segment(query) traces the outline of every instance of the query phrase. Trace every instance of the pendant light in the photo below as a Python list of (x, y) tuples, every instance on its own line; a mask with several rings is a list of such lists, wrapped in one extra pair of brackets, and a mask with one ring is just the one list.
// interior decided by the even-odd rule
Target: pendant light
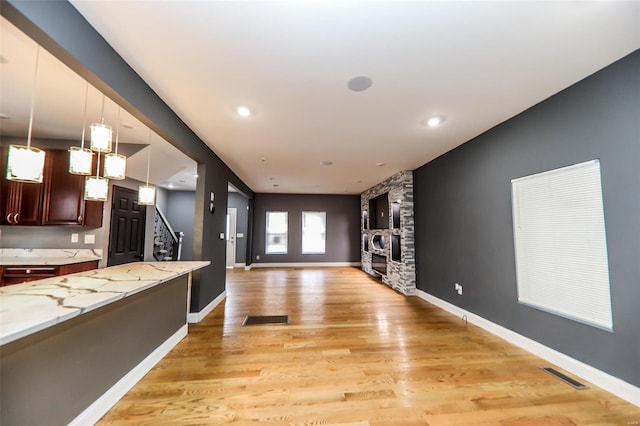
[(36, 83), (38, 68), (40, 46), (37, 46), (35, 69), (33, 81), (32, 96), (27, 141), (27, 145), (9, 145), (7, 169), (6, 179), (26, 183), (42, 183), (44, 166), (45, 152), (37, 148), (31, 147), (31, 140), (33, 123)]
[(104, 112), (105, 96), (103, 93), (101, 116), (101, 123), (92, 123), (91, 128), (91, 151), (100, 152), (107, 153), (112, 151), (112, 128), (109, 126), (104, 124)]
[(115, 152), (113, 153), (106, 154), (104, 160), (104, 171), (103, 176), (109, 179), (120, 180), (125, 179), (126, 163), (126, 156), (118, 154), (119, 135), (120, 119), (120, 113), (121, 109), (119, 106), (118, 113), (118, 118), (116, 130), (116, 137)]
[(84, 199), (88, 201), (106, 201), (108, 193), (108, 180), (99, 176), (100, 166), (100, 160), (101, 152), (98, 153), (97, 161), (96, 176), (87, 176), (85, 179), (85, 190)]
[(69, 173), (77, 175), (82, 175), (86, 176), (91, 174), (92, 160), (92, 151), (84, 147), (85, 140), (86, 118), (87, 109), (88, 89), (89, 84), (87, 82), (85, 93), (85, 102), (83, 123), (81, 141), (81, 146), (77, 147), (73, 146), (69, 148)]
[(155, 205), (155, 187), (149, 185), (149, 171), (150, 165), (151, 143), (151, 132), (150, 130), (149, 137), (148, 156), (147, 167), (146, 184), (139, 186), (138, 199), (138, 205)]

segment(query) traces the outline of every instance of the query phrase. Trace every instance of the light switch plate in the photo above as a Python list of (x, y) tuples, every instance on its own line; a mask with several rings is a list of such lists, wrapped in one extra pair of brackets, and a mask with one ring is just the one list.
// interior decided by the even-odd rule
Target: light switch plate
[(225, 235), (224, 232), (221, 232), (220, 235), (220, 239), (223, 240), (225, 239)]
[(242, 233), (237, 233), (237, 238), (243, 238), (244, 236), (244, 234)]
[(79, 241), (79, 234), (77, 233), (72, 233), (71, 236), (71, 243), (78, 243)]
[(87, 244), (95, 244), (95, 234), (88, 234), (84, 236), (84, 243)]

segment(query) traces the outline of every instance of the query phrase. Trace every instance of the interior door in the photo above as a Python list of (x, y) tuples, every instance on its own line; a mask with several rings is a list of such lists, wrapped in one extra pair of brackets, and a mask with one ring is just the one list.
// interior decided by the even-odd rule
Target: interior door
[(227, 268), (233, 268), (235, 264), (236, 254), (236, 239), (237, 217), (237, 208), (227, 208), (227, 227), (226, 238), (227, 242), (226, 257), (226, 264)]
[(112, 209), (110, 231), (108, 265), (109, 266), (139, 261), (143, 260), (144, 254), (145, 224), (146, 206), (140, 206), (137, 201), (138, 195), (137, 191), (122, 187), (114, 186), (113, 188)]

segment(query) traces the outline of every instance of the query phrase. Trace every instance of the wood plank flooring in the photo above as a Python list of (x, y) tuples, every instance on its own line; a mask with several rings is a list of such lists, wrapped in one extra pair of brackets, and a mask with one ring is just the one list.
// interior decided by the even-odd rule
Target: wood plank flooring
[[(415, 297), (404, 297), (355, 268), (299, 269), (261, 269), (228, 273), (227, 299), (200, 323), (189, 327), (189, 335), (130, 391), (98, 424), (135, 425), (257, 424), (370, 426), (387, 425), (498, 425), (503, 426), (640, 425), (640, 409), (597, 388), (576, 390), (537, 368), (548, 363)], [(290, 314), (290, 325), (241, 326), (246, 315), (279, 315)]]

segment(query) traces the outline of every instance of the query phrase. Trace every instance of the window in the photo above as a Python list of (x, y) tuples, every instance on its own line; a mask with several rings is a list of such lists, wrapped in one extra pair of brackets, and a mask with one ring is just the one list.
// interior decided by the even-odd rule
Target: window
[(302, 254), (325, 254), (326, 227), (326, 212), (302, 212)]
[(288, 230), (288, 212), (266, 212), (266, 235), (265, 254), (287, 254)]
[(515, 242), (518, 295), (518, 302), (572, 319), (609, 330), (613, 327), (612, 319), (605, 226), (599, 162), (595, 160), (534, 175), (512, 180), (514, 238)]

